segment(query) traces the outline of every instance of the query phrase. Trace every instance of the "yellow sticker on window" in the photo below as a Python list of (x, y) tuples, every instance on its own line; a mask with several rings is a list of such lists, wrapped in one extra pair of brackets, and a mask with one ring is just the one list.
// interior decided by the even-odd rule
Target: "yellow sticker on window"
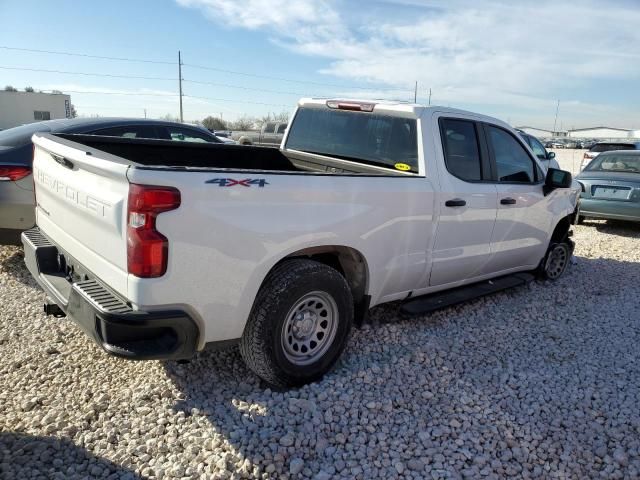
[(393, 166), (398, 170), (404, 171), (408, 171), (412, 168), (410, 166), (404, 163), (397, 163)]

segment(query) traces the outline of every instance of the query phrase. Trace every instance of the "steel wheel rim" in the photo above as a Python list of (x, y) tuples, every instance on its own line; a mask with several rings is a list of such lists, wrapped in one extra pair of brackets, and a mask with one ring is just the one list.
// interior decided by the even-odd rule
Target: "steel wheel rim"
[(336, 334), (339, 319), (337, 305), (332, 296), (325, 292), (319, 291), (313, 291), (297, 300), (287, 314), (281, 335), (281, 343), (285, 357), (292, 363), (296, 365), (309, 365), (320, 359), (326, 352), (332, 344)]
[(551, 279), (557, 279), (562, 274), (566, 267), (569, 255), (568, 248), (563, 245), (556, 245), (549, 253), (546, 264), (546, 270), (547, 276)]

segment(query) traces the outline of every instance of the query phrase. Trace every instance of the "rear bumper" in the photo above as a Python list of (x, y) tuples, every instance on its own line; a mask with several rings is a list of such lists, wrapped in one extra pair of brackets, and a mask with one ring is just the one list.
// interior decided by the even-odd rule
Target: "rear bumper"
[(196, 322), (185, 312), (180, 310), (146, 311), (133, 310), (130, 305), (98, 280), (87, 273), (70, 272), (65, 266), (78, 263), (69, 261), (70, 257), (41, 233), (37, 227), (22, 233), (26, 265), (30, 272), (48, 296), (59, 308), (61, 313), (69, 317), (91, 338), (107, 352), (116, 356), (132, 359), (144, 360), (155, 359), (177, 359), (190, 358), (196, 352), (199, 332)]
[(634, 202), (629, 202), (610, 200), (601, 200), (581, 198), (579, 215), (592, 218), (613, 219), (632, 221), (640, 221), (640, 203)]

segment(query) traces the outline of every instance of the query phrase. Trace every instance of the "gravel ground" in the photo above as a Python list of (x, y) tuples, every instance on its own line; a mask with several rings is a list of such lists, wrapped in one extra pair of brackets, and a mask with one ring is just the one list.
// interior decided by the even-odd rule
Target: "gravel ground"
[(106, 356), (68, 321), (49, 318), (40, 313), (43, 296), (23, 266), (18, 247), (0, 247), (0, 477), (10, 479), (37, 478), (386, 478), (637, 478), (640, 474), (640, 373), (638, 369), (640, 333), (640, 225), (588, 221), (576, 229), (576, 261), (557, 284), (536, 283), (413, 320), (397, 320), (397, 304), (374, 309), (373, 324), (354, 333), (340, 365), (321, 382), (286, 392), (270, 391), (243, 365), (237, 349), (202, 354), (186, 365), (172, 362), (130, 362)]

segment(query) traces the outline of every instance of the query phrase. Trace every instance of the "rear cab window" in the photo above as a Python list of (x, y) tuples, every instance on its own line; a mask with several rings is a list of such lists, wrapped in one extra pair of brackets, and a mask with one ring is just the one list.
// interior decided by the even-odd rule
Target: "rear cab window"
[(285, 148), (298, 151), (341, 159), (384, 168), (394, 171), (418, 173), (418, 161), (417, 120), (383, 113), (354, 111), (326, 108), (300, 107), (297, 112), (290, 126)]

